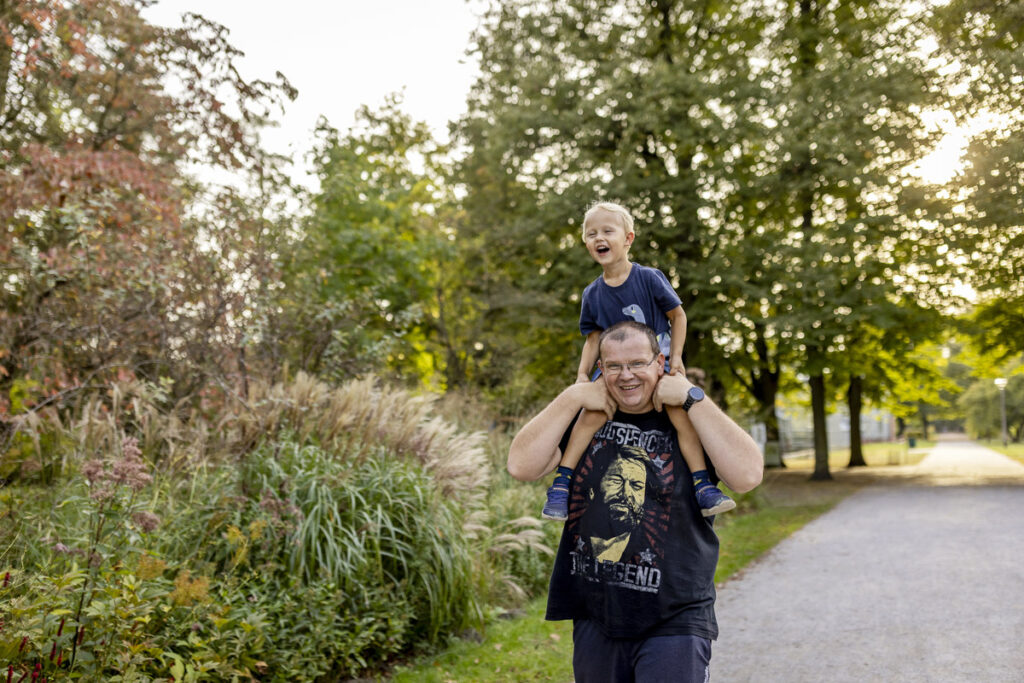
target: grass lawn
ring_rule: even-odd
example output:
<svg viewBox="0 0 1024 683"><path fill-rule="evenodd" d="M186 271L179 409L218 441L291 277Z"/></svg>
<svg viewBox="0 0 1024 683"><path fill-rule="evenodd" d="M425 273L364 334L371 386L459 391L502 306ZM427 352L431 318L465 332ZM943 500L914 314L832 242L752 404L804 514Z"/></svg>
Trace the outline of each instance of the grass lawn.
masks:
<svg viewBox="0 0 1024 683"><path fill-rule="evenodd" d="M909 448L906 441L871 443L863 444L864 459L869 467L879 466L912 465L919 463L931 448L935 446L935 441L925 441L918 439L914 448ZM813 469L813 453L806 451L800 453L785 455L784 459L788 467ZM848 467L850 456L849 447L840 449L830 449L829 456L830 470Z"/></svg>
<svg viewBox="0 0 1024 683"><path fill-rule="evenodd" d="M870 467L847 470L849 451L840 450L830 454L830 465L835 477L831 482L810 482L808 475L813 466L813 458L786 458L787 468L767 470L762 485L753 492L738 496L738 510L719 516L715 526L721 541L716 583L723 583L792 533L831 508L848 495L871 481L870 473L884 470L886 465L905 465L919 462L932 444L918 442L918 448L908 450L905 444L867 444L864 453ZM390 680L402 683L493 683L516 680L565 683L572 680L571 661L571 622L544 622L545 596L539 596L527 604L524 612L515 618L498 620L490 624L480 640L459 640L443 652L422 658L393 672Z"/></svg>
<svg viewBox="0 0 1024 683"><path fill-rule="evenodd" d="M1005 448L1002 444L1001 440L987 440L977 442L988 448L1004 454L1013 459L1024 464L1024 443L1016 443L1010 442Z"/></svg>

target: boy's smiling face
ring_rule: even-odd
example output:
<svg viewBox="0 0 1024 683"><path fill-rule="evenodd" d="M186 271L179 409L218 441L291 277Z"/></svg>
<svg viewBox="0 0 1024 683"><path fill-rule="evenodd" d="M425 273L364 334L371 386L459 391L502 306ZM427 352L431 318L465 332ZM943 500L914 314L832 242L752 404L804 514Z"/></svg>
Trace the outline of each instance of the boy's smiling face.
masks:
<svg viewBox="0 0 1024 683"><path fill-rule="evenodd" d="M627 231L622 218L616 214L605 210L599 210L593 214L584 229L583 235L585 244L592 258L605 269L612 265L628 261L628 250L635 236L633 231Z"/></svg>

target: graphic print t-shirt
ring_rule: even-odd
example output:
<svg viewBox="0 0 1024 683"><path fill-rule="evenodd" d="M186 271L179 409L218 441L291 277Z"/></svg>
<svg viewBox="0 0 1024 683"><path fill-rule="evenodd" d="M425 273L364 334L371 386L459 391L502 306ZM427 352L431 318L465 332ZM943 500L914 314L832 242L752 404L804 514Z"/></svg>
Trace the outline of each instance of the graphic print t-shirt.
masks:
<svg viewBox="0 0 1024 683"><path fill-rule="evenodd" d="M691 474L680 454L673 426L664 413L653 412L635 416L618 412L595 436L574 474L569 509L551 578L546 619L593 619L608 638L644 638L656 635L695 635L715 640L718 632L714 611L715 592L713 578L718 556L718 541L710 520L702 516L693 495Z"/></svg>
<svg viewBox="0 0 1024 683"><path fill-rule="evenodd" d="M586 287L582 296L580 323L580 330L584 337L595 331L602 331L621 321L632 320L645 324L653 329L665 356L669 356L671 336L671 327L666 316L667 312L681 305L681 301L666 277L660 270L633 263L626 281L616 287L610 287L600 276Z"/></svg>

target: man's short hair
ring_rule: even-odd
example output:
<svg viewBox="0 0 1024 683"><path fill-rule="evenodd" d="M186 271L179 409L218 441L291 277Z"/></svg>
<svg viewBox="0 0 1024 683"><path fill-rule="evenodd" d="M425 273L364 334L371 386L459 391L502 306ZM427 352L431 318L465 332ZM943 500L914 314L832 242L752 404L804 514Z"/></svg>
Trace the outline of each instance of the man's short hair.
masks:
<svg viewBox="0 0 1024 683"><path fill-rule="evenodd" d="M645 324L630 320L617 322L602 332L599 337L599 358L602 357L603 345L606 339L616 342L623 342L630 336L634 334L638 334L646 336L651 346L652 352L656 355L661 352L660 346L653 330Z"/></svg>

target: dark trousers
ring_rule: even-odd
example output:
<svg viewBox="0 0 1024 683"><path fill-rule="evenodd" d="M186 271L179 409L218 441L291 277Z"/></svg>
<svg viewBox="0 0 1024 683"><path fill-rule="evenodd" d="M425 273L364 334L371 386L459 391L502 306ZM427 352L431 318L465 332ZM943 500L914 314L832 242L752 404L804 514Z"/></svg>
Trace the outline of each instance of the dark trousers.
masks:
<svg viewBox="0 0 1024 683"><path fill-rule="evenodd" d="M707 683L709 679L709 664L711 657L711 640L702 637L687 635L654 636L646 639L612 639L605 636L594 621L580 620L573 623L573 669L575 683Z"/></svg>

